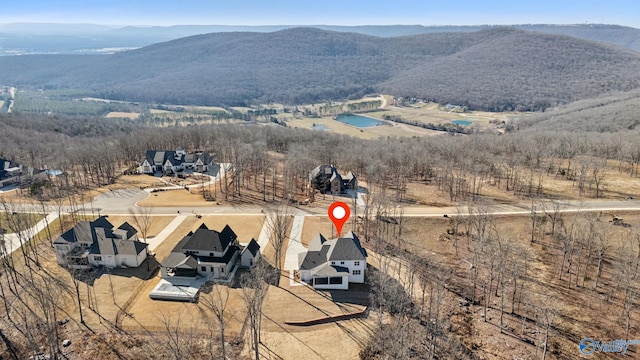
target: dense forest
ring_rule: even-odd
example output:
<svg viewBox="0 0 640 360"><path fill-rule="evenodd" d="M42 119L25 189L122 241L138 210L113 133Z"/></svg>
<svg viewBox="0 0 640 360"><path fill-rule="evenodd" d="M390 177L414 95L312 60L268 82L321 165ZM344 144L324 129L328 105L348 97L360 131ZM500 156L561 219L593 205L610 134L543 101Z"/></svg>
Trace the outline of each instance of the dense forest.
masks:
<svg viewBox="0 0 640 360"><path fill-rule="evenodd" d="M635 90L625 93L618 93L608 94L597 98L581 100L561 107L552 108L528 117L516 125L521 129L539 130L546 129L553 129L565 131L588 132L608 132L612 133L622 131L635 130L640 123L638 116L640 109L640 91Z"/></svg>
<svg viewBox="0 0 640 360"><path fill-rule="evenodd" d="M131 26L122 27L86 24L13 24L0 24L0 33L3 45L0 49L0 55L33 54L71 54L115 52L194 35L223 32L272 32L297 27L292 25L240 26L228 25L197 25L147 26L143 27ZM577 24L563 25L541 24L510 25L518 29L552 34L572 36L577 38L604 42L628 48L636 51L640 50L640 30L632 27L604 24ZM314 25L310 27L324 30L359 34L382 37L392 37L449 32L473 32L493 27L492 25L451 26L393 25L366 25L356 26Z"/></svg>
<svg viewBox="0 0 640 360"><path fill-rule="evenodd" d="M0 58L0 78L9 85L51 89L71 88L85 90L88 94L117 100L204 105L243 105L273 101L289 104L312 103L324 100L359 97L370 92L387 92L395 95L419 97L431 101L465 105L472 109L501 110L537 110L614 91L626 91L640 87L640 54L622 48L565 36L544 34L499 27L473 32L442 33L386 38L305 28L288 29L271 33L220 33L194 36L111 55L40 55Z"/></svg>

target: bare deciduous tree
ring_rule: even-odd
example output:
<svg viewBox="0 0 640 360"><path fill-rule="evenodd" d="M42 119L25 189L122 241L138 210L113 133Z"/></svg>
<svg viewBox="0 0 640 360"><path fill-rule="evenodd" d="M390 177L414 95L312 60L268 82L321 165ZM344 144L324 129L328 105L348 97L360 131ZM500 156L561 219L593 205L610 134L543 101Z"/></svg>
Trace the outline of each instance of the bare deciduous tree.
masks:
<svg viewBox="0 0 640 360"><path fill-rule="evenodd" d="M268 266L263 259L259 259L254 268L252 268L248 274L243 274L241 279L242 295L247 309L247 313L251 330L252 348L253 348L256 360L260 359L259 345L260 343L260 332L262 312L262 305L269 286L265 281L269 275Z"/></svg>
<svg viewBox="0 0 640 360"><path fill-rule="evenodd" d="M228 286L218 285L213 285L210 293L205 296L200 296L200 301L205 307L213 312L220 330L220 342L222 359L226 359L225 336L225 331L227 323L225 317L230 294Z"/></svg>
<svg viewBox="0 0 640 360"><path fill-rule="evenodd" d="M266 218L267 226L271 234L270 244L274 248L275 256L274 267L279 277L282 270L282 258L284 246L289 234L293 219L293 215L290 214L290 208L286 205L278 205L269 212Z"/></svg>

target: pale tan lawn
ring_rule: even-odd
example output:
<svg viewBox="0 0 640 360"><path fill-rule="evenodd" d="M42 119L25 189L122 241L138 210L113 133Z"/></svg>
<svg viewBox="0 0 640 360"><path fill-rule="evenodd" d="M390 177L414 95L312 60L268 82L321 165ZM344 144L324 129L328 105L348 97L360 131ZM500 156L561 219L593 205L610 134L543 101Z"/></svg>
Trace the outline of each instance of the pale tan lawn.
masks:
<svg viewBox="0 0 640 360"><path fill-rule="evenodd" d="M111 112L106 115L107 118L125 118L132 119L134 120L139 118L140 114L141 113L127 112Z"/></svg>

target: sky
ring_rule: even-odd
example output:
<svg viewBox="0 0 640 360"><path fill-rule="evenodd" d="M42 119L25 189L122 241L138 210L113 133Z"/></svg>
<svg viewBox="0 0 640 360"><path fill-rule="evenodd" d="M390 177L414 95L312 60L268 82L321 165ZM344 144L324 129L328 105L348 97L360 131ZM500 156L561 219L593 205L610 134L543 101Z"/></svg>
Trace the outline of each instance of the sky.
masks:
<svg viewBox="0 0 640 360"><path fill-rule="evenodd" d="M87 23L117 25L170 25L191 24L214 25L390 25L394 24L445 25L473 25L486 24L497 25L520 24L615 24L640 28L640 1L634 0L459 0L438 1L430 0L242 0L66 0L59 1L42 0L15 0L2 5L0 12L0 23L33 22L60 23Z"/></svg>

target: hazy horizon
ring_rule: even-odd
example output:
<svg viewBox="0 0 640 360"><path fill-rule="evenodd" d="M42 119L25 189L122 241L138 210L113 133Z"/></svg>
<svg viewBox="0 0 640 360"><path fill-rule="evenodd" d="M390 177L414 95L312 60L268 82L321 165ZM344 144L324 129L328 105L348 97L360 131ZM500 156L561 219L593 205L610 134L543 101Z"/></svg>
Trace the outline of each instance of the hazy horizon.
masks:
<svg viewBox="0 0 640 360"><path fill-rule="evenodd" d="M148 0L132 1L116 0L106 3L97 3L78 0L70 0L63 3L53 3L43 0L25 0L4 8L0 18L0 24L80 24L114 26L165 26L188 25L251 26L275 26L282 25L311 26L315 25L340 26L387 25L458 26L536 24L570 25L575 24L608 24L640 28L640 18L633 14L640 14L640 2L628 0L615 0L606 2L591 0L575 1L542 0L532 3L510 2L491 0L479 2L471 0L461 0L431 3L409 0L399 0L391 4L380 0L356 0L347 2L334 0L316 1L278 0L267 2L257 0L204 2L195 0L177 2L166 0Z"/></svg>

